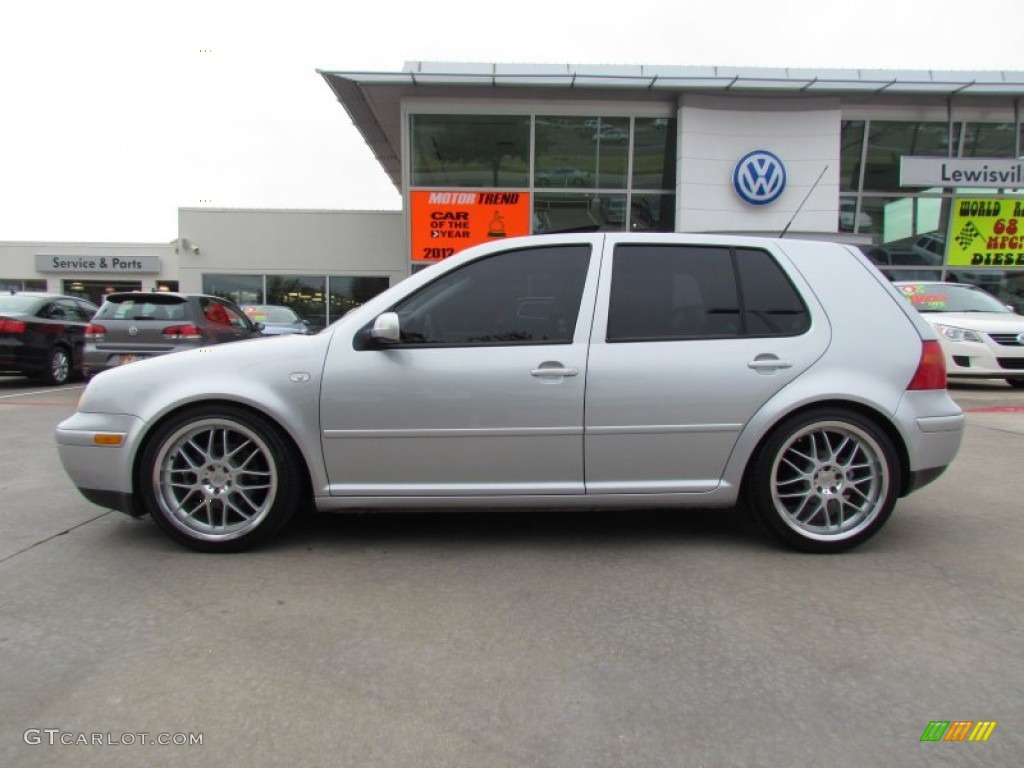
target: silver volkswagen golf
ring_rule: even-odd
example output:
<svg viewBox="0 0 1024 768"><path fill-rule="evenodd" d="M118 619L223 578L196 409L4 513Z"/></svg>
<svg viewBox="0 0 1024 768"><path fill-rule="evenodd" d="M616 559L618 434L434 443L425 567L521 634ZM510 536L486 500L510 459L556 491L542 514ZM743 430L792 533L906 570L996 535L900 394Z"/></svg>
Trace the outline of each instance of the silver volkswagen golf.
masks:
<svg viewBox="0 0 1024 768"><path fill-rule="evenodd" d="M771 534L803 551L836 552L861 544L884 526L898 498L939 477L958 451L965 417L948 395L943 355L933 330L858 250L844 245L791 240L674 234L595 233L520 238L477 246L415 274L313 336L294 335L182 352L107 371L91 380L75 413L55 430L61 460L76 486L89 501L139 517L147 513L175 540L202 551L234 551L268 540L305 506L323 510L406 508L564 508L723 507L742 501Z"/></svg>

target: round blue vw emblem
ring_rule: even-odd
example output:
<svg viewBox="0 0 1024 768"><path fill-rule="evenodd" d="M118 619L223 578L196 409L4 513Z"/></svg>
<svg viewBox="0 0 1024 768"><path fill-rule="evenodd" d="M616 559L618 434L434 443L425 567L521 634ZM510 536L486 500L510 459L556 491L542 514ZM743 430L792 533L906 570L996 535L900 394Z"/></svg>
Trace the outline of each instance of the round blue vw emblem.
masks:
<svg viewBox="0 0 1024 768"><path fill-rule="evenodd" d="M784 191L786 183L786 172L782 162L775 154L765 150L755 150L742 157L735 167L733 175L733 184L738 195L746 202L753 205L764 205L775 201Z"/></svg>

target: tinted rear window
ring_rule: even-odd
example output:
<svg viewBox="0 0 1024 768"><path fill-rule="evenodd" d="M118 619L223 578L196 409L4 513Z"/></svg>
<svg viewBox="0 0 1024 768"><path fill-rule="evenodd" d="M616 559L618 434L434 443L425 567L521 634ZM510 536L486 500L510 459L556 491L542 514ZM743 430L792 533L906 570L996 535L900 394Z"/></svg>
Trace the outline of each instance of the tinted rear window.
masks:
<svg viewBox="0 0 1024 768"><path fill-rule="evenodd" d="M118 297L108 298L96 315L96 319L138 320L182 320L192 316L187 301L176 297L146 296L148 297Z"/></svg>

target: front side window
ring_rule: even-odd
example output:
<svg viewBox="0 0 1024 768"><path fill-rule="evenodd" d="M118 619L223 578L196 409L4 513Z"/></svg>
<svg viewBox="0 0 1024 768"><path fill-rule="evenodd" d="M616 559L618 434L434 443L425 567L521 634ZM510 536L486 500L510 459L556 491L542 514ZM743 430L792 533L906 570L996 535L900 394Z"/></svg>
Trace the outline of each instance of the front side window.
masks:
<svg viewBox="0 0 1024 768"><path fill-rule="evenodd" d="M523 344L566 344L572 342L590 257L590 247L586 245L567 245L509 251L473 262L434 281L392 308L400 316L401 344L417 346L457 346Z"/></svg>
<svg viewBox="0 0 1024 768"><path fill-rule="evenodd" d="M751 336L784 336L802 334L809 326L809 315L799 295L774 259L766 251L705 246L649 245L621 245L615 250L606 340L610 342L633 342Z"/></svg>

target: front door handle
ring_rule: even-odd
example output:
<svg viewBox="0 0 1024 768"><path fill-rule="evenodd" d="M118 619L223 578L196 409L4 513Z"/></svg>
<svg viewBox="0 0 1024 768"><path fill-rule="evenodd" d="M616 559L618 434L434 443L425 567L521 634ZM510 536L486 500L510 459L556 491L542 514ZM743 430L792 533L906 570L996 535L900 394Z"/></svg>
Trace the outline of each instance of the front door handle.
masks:
<svg viewBox="0 0 1024 768"><path fill-rule="evenodd" d="M562 363L554 362L545 362L536 368L531 370L530 375L534 377L572 377L579 375L579 369L574 367L565 367Z"/></svg>

